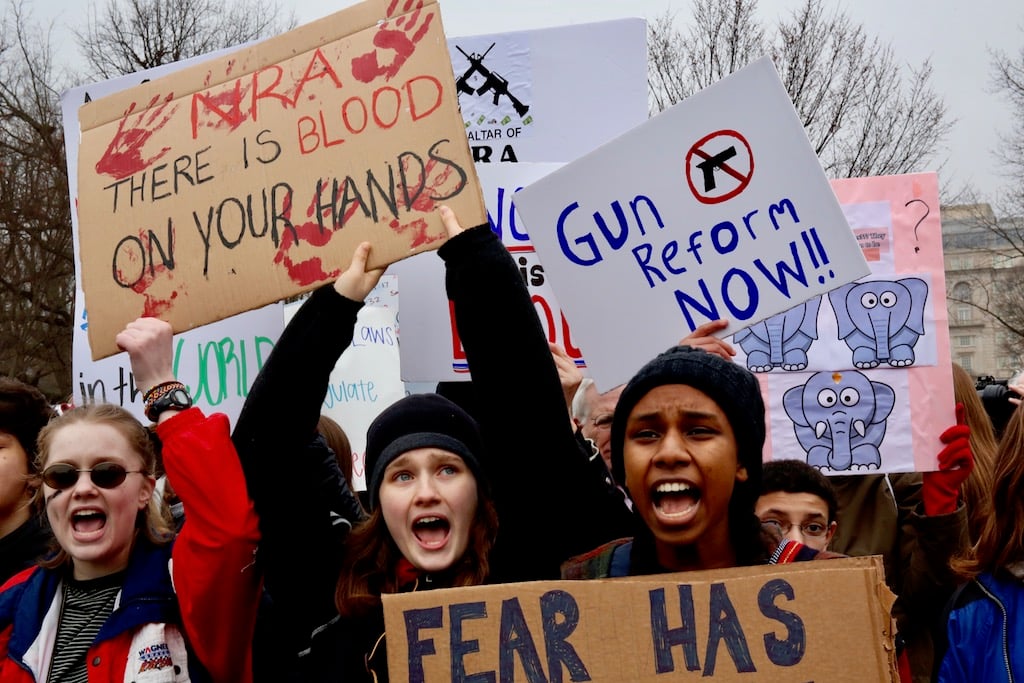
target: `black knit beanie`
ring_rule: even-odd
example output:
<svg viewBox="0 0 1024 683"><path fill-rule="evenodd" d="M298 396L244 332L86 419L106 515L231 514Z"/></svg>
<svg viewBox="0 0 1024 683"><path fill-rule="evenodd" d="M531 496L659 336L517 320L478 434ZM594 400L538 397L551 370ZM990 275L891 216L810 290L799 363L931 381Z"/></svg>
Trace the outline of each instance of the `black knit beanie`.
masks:
<svg viewBox="0 0 1024 683"><path fill-rule="evenodd" d="M762 454L766 433L765 408L758 381L753 374L740 365L703 350L687 346L673 346L644 365L629 381L621 394L614 413L611 435L612 474L616 481L625 486L623 451L627 419L634 407L648 392L661 385L678 384L694 387L709 396L724 412L733 430L737 443L739 461L756 482L760 481Z"/></svg>
<svg viewBox="0 0 1024 683"><path fill-rule="evenodd" d="M413 449L431 447L446 450L461 457L475 477L479 491L485 492L488 488L480 463L483 447L477 424L464 410L451 401L437 394L413 394L398 401L384 410L370 425L367 432L365 467L370 510L377 506L378 494L386 467L398 456Z"/></svg>

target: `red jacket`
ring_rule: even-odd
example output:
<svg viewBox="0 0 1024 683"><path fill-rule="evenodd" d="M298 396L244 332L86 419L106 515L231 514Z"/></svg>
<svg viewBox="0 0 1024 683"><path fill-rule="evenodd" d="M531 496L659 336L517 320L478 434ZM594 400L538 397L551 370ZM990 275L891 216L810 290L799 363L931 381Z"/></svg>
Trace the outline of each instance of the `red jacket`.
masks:
<svg viewBox="0 0 1024 683"><path fill-rule="evenodd" d="M252 680L251 645L261 584L252 562L259 538L257 521L230 436L227 416L217 414L207 418L196 407L168 419L158 427L168 479L186 508L186 522L172 545L155 546L140 536L134 545L117 605L87 654L89 683L216 681L247 683ZM60 570L32 568L13 577L0 588L0 683L30 683L46 679L60 608Z"/></svg>

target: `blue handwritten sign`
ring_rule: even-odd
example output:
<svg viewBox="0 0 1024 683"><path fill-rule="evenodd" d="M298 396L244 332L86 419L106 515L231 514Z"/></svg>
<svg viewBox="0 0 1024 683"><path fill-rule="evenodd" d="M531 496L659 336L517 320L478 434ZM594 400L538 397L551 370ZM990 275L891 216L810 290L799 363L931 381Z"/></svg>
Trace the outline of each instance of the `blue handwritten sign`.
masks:
<svg viewBox="0 0 1024 683"><path fill-rule="evenodd" d="M771 60L762 59L673 107L595 151L547 175L517 193L516 206L565 313L572 322L577 343L585 351L590 372L600 387L610 387L625 381L641 364L707 321L725 317L731 323L724 336L870 273Z"/></svg>

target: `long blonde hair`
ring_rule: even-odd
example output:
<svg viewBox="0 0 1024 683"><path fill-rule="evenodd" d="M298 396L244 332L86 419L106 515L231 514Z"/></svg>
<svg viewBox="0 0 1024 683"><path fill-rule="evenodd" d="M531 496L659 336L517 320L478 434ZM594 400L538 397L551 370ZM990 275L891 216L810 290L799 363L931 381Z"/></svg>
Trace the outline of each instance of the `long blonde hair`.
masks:
<svg viewBox="0 0 1024 683"><path fill-rule="evenodd" d="M966 422L970 429L970 444L974 459L974 468L962 487L962 494L967 510L970 537L972 542L978 538L982 525L990 516L991 498L994 481L994 464L998 445L993 425L975 388L974 383L970 376L960 365L953 363L952 368L955 400L964 405Z"/></svg>
<svg viewBox="0 0 1024 683"><path fill-rule="evenodd" d="M125 439L131 448L141 459L145 476L154 477L157 459L153 434L128 411L118 406L110 404L94 404L76 408L53 419L40 431L37 441L37 454L35 460L36 472L42 472L48 459L54 435L62 428L75 424L87 424L108 425L117 430ZM135 524L154 545L162 545L171 541L174 537L168 511L155 493L150 499L147 507L139 511ZM46 567L54 568L70 563L71 559L67 552L54 541L56 553L40 564ZM37 511L43 514L44 508L41 480L37 475L36 489L33 502Z"/></svg>
<svg viewBox="0 0 1024 683"><path fill-rule="evenodd" d="M985 571L990 572L1013 563L1024 560L1024 412L1018 407L1011 415L997 450L994 465L994 480L988 517L982 521L976 542L968 556L957 558L952 562L953 569L962 579L970 579Z"/></svg>

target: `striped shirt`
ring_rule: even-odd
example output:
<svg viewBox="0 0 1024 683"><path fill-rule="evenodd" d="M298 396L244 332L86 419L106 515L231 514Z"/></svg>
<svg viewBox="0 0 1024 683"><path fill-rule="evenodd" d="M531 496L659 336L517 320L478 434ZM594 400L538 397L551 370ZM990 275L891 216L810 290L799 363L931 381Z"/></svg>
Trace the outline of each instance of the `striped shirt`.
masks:
<svg viewBox="0 0 1024 683"><path fill-rule="evenodd" d="M103 624L112 613L124 580L124 572L112 575L85 581L76 581L69 578L63 584L63 599L48 679L49 683L88 683L87 654Z"/></svg>

